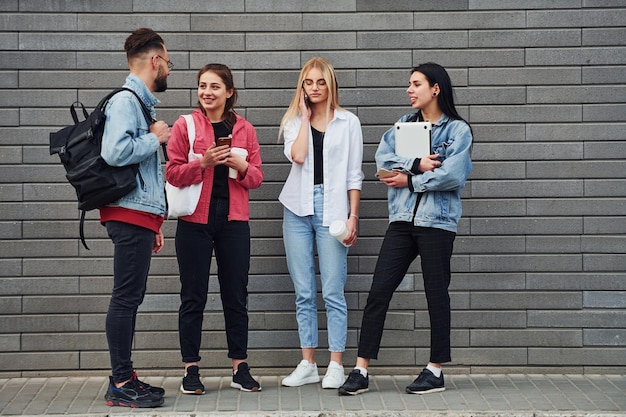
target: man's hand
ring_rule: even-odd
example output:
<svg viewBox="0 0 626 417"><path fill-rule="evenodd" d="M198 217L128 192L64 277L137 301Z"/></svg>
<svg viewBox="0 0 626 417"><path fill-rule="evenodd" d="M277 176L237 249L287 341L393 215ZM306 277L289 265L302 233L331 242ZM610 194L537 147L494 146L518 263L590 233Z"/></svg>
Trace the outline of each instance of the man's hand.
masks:
<svg viewBox="0 0 626 417"><path fill-rule="evenodd" d="M168 142L170 135L170 130L168 125L163 121L158 121L150 125L150 132L155 134L157 136L159 143L163 144Z"/></svg>
<svg viewBox="0 0 626 417"><path fill-rule="evenodd" d="M163 249L164 245L164 236L160 228L159 231L155 236L155 239L153 245L152 252L154 253L158 253Z"/></svg>

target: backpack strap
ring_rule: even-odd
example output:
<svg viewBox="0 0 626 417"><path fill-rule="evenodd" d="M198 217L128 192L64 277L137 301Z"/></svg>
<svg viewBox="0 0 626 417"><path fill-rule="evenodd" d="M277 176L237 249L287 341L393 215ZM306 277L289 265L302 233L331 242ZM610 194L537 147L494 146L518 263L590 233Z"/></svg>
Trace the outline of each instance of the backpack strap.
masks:
<svg viewBox="0 0 626 417"><path fill-rule="evenodd" d="M76 108L81 108L84 119L85 121L89 116L89 115L85 107L82 102L76 101L70 106L70 113L74 122L74 124L78 124L79 120L77 114Z"/></svg>
<svg viewBox="0 0 626 417"><path fill-rule="evenodd" d="M79 226L79 231L80 239L84 247L88 250L90 250L91 249L87 246L84 234L84 226L86 211L84 210L80 210L81 214Z"/></svg>
<svg viewBox="0 0 626 417"><path fill-rule="evenodd" d="M117 88L111 91L111 92L101 99L97 106L99 108L103 111L111 98L116 94L123 91L128 91L132 93L137 99L141 107L143 113L145 117L149 124L156 122L152 117L149 110L141 98L137 94L136 92L129 88L125 87L120 87L122 88Z"/></svg>
<svg viewBox="0 0 626 417"><path fill-rule="evenodd" d="M140 104L145 117L149 124L155 123L156 121L151 115L148 109L141 98L131 89L123 87L119 89L118 88L118 92L124 90L129 91L135 95L138 100ZM166 162L169 160L167 152L167 147L166 143L162 143L161 145L163 152L164 159Z"/></svg>
<svg viewBox="0 0 626 417"><path fill-rule="evenodd" d="M150 112L147 107L144 103L142 99L138 96L136 92L131 89L125 87L121 87L120 91L125 90L131 92L136 97L139 102L145 117L149 124L156 122L156 120L152 118Z"/></svg>

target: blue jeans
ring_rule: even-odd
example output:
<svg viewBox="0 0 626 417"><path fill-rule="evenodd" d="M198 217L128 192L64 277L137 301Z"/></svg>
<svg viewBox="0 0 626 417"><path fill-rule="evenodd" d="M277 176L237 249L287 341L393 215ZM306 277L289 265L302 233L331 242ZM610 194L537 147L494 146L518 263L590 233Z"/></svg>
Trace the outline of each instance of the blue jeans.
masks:
<svg viewBox="0 0 626 417"><path fill-rule="evenodd" d="M116 221L108 221L106 225L107 232L114 245L114 275L113 286L105 324L113 378L114 382L123 382L129 380L133 373L133 364L131 358L131 349L134 335L137 310L144 298L155 236L154 231L138 226Z"/></svg>
<svg viewBox="0 0 626 417"><path fill-rule="evenodd" d="M323 297L327 314L328 346L330 352L344 352L347 335L347 306L344 291L347 274L347 257L348 249L329 233L329 227L322 226L323 210L323 187L319 185L314 188L314 215L301 217L284 208L283 237L288 268L295 289L296 299L296 315L301 348L314 348L318 347L317 298L314 242L317 247Z"/></svg>
<svg viewBox="0 0 626 417"><path fill-rule="evenodd" d="M214 250L217 264L217 276L219 283L224 318L229 359L247 359L248 335L247 287L250 262L250 230L248 221L228 221L228 199L212 199L207 224L193 223L178 219L175 244L181 283L179 317L179 336L182 362L197 362L201 360L200 352L204 311L207 300L211 259Z"/></svg>

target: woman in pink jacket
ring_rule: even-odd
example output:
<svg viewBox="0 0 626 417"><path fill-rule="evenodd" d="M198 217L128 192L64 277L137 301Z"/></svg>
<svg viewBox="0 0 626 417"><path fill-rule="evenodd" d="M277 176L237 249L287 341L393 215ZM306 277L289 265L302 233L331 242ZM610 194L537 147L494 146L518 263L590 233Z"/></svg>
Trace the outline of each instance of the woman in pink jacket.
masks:
<svg viewBox="0 0 626 417"><path fill-rule="evenodd" d="M254 127L234 111L237 95L230 69L223 64L208 64L199 71L197 91L199 106L192 114L195 130L194 153L202 155L199 159L188 162L189 144L186 120L181 116L173 125L168 146L169 161L166 168L167 182L178 187L202 183L200 199L194 214L178 218L175 242L181 284L179 318L179 335L182 359L185 364L185 373L180 390L186 394L202 394L206 391L200 379L199 368L203 315L207 298L210 264L213 251L218 265L218 277L224 314L229 357L233 365L233 379L231 387L246 391L260 391L261 387L251 375L246 361L248 336L247 289L250 259L249 190L260 187L263 177L259 145ZM230 137L231 144L217 146L217 138ZM243 149L248 152L246 157L230 151L233 147Z"/></svg>

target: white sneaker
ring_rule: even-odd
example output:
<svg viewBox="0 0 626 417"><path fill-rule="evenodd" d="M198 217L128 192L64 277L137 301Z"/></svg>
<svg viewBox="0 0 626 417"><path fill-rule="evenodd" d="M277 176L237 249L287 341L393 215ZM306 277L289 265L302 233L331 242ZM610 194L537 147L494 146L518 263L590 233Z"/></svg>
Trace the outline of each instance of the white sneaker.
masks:
<svg viewBox="0 0 626 417"><path fill-rule="evenodd" d="M331 361L328 367L325 375L322 381L322 388L327 389L336 389L342 386L343 383L345 382L344 367L340 365L335 361Z"/></svg>
<svg viewBox="0 0 626 417"><path fill-rule="evenodd" d="M320 380L316 364L314 363L310 363L306 360L303 359L298 365L294 371L287 377L282 380L282 386L294 387L301 386L307 384L318 383Z"/></svg>

